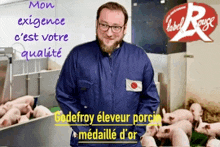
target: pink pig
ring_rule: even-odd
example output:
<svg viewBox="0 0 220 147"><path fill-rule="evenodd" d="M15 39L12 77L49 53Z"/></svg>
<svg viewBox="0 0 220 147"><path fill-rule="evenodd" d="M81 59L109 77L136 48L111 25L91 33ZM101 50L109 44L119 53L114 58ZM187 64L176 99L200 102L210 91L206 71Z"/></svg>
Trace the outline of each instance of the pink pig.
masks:
<svg viewBox="0 0 220 147"><path fill-rule="evenodd" d="M15 107L19 109L22 115L23 114L27 114L29 112L33 113L33 111L30 105L29 104L21 103L12 104L14 103L8 103L7 106L8 109L12 109L10 108Z"/></svg>
<svg viewBox="0 0 220 147"><path fill-rule="evenodd" d="M151 136L144 135L141 141L142 146L147 147L156 147L157 145L154 138Z"/></svg>
<svg viewBox="0 0 220 147"><path fill-rule="evenodd" d="M195 129L196 132L207 135L207 136L212 137L220 136L220 122L216 123L210 123L212 124L208 123L202 122L202 118L200 116L200 119L198 127L196 128Z"/></svg>
<svg viewBox="0 0 220 147"><path fill-rule="evenodd" d="M8 106L8 104L17 104L24 103L29 104L32 108L34 104L34 97L32 96L27 95L27 96L20 97L11 101L8 102L4 105Z"/></svg>
<svg viewBox="0 0 220 147"><path fill-rule="evenodd" d="M162 124L158 123L151 122L153 123L149 123L146 127L146 132L143 136L143 137L141 141L142 146L147 147L152 147L157 146L155 141L153 137L155 136L158 131L158 126Z"/></svg>
<svg viewBox="0 0 220 147"><path fill-rule="evenodd" d="M185 132L181 129L180 128L176 128L172 131L171 136L171 138L172 146L181 147L190 147L190 141L189 141L187 136Z"/></svg>
<svg viewBox="0 0 220 147"><path fill-rule="evenodd" d="M5 105L1 104L3 105L0 105L0 119L8 110L8 109Z"/></svg>
<svg viewBox="0 0 220 147"><path fill-rule="evenodd" d="M147 134L149 136L155 136L158 131L158 126L147 126L146 133L144 134Z"/></svg>
<svg viewBox="0 0 220 147"><path fill-rule="evenodd" d="M193 116L191 112L189 110L185 109L180 109L173 111L175 112L170 113L166 113L165 109L163 107L162 112L163 114L162 123L172 124L181 120L187 120L191 122L192 124L193 122Z"/></svg>
<svg viewBox="0 0 220 147"><path fill-rule="evenodd" d="M220 140L217 139L213 137L210 137L207 142L206 147L220 147Z"/></svg>
<svg viewBox="0 0 220 147"><path fill-rule="evenodd" d="M31 112L29 112L25 115L21 115L20 119L19 119L18 123L21 123L29 121L30 115Z"/></svg>
<svg viewBox="0 0 220 147"><path fill-rule="evenodd" d="M149 136L153 136L154 137L158 131L159 126L162 126L162 122L158 123L159 122L153 122L149 123L146 127L146 133L144 134L147 134Z"/></svg>
<svg viewBox="0 0 220 147"><path fill-rule="evenodd" d="M173 146L189 146L189 142L190 142L185 132L180 128L172 128L174 129L166 128L160 128L157 134L156 133L156 137L159 139L162 139L161 146L162 146L165 140L163 140L168 138L169 140L170 138L170 142L171 140Z"/></svg>
<svg viewBox="0 0 220 147"><path fill-rule="evenodd" d="M189 110L192 112L195 125L197 126L199 121L199 118L202 117L203 113L203 111L201 105L198 103L193 103L190 108Z"/></svg>
<svg viewBox="0 0 220 147"><path fill-rule="evenodd" d="M160 138L158 139L163 138L169 138L167 137L171 135L170 134L165 132L172 132L172 130L174 130L176 128L181 128L187 135L189 139L190 140L191 140L192 132L192 124L187 120L182 120L180 121L175 123L171 125L165 126L160 127L156 135L156 137Z"/></svg>
<svg viewBox="0 0 220 147"><path fill-rule="evenodd" d="M16 108L11 108L11 109L7 111L7 112L0 120L0 128L2 127L6 127L14 124L17 123L21 116L20 110Z"/></svg>
<svg viewBox="0 0 220 147"><path fill-rule="evenodd" d="M44 116L51 115L52 114L50 110L44 106L40 105L38 106L34 109L33 116L36 118Z"/></svg>

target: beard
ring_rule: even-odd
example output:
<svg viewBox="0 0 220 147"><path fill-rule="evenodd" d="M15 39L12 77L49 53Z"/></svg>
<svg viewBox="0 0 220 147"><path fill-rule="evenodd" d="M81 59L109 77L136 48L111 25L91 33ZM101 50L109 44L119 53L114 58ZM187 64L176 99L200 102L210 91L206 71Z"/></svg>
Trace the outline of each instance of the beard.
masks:
<svg viewBox="0 0 220 147"><path fill-rule="evenodd" d="M110 53L110 54L122 43L123 39L123 38L124 37L120 38L120 40L115 41L113 45L109 46L106 46L103 41L103 40L100 39L98 35L96 35L96 39L98 40L99 44L100 47L103 52Z"/></svg>

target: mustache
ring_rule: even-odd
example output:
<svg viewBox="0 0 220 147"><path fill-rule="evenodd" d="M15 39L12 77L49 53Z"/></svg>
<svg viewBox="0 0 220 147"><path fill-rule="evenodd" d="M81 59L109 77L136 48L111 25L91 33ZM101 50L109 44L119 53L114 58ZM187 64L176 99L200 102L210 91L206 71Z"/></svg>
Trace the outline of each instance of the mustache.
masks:
<svg viewBox="0 0 220 147"><path fill-rule="evenodd" d="M112 40L115 38L106 36L104 38Z"/></svg>

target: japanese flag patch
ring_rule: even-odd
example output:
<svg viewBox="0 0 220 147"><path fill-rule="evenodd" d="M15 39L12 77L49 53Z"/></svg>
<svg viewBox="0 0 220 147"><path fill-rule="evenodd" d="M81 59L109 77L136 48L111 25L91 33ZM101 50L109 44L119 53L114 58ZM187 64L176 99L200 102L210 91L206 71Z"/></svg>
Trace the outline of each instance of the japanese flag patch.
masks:
<svg viewBox="0 0 220 147"><path fill-rule="evenodd" d="M126 79L126 90L128 91L141 92L142 90L142 81L138 81Z"/></svg>

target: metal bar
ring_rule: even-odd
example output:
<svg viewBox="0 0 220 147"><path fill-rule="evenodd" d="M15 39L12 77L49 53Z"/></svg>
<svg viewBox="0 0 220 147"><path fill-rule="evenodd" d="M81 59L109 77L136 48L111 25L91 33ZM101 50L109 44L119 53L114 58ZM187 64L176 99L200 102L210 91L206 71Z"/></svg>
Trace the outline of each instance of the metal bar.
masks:
<svg viewBox="0 0 220 147"><path fill-rule="evenodd" d="M40 73L38 73L38 94L40 97L40 82L41 78L42 78Z"/></svg>
<svg viewBox="0 0 220 147"><path fill-rule="evenodd" d="M26 75L26 95L28 95L28 84L29 80L30 80L28 75Z"/></svg>
<svg viewBox="0 0 220 147"><path fill-rule="evenodd" d="M7 72L8 64L8 60L6 58L2 60L0 57L0 102L1 104L4 100L4 93L6 92L4 92L6 88L6 85L8 84L5 84L6 80Z"/></svg>
<svg viewBox="0 0 220 147"><path fill-rule="evenodd" d="M10 75L10 101L12 98L12 84L13 80L12 82L13 78L13 70L12 59L13 61L12 57L9 57L9 61Z"/></svg>

